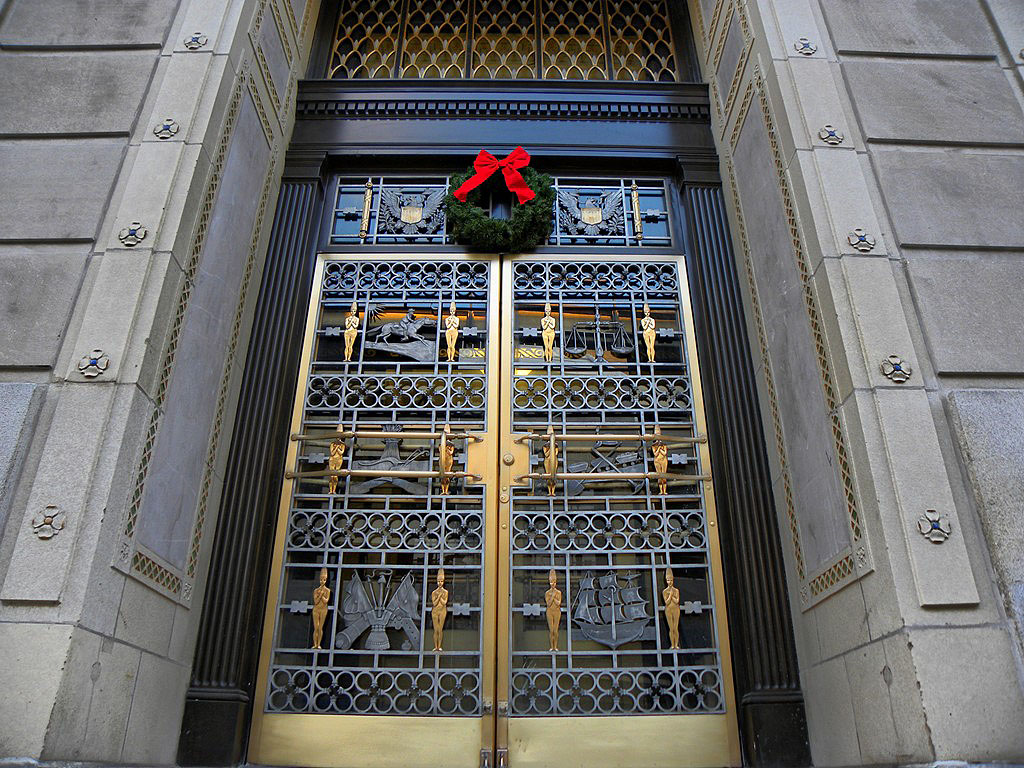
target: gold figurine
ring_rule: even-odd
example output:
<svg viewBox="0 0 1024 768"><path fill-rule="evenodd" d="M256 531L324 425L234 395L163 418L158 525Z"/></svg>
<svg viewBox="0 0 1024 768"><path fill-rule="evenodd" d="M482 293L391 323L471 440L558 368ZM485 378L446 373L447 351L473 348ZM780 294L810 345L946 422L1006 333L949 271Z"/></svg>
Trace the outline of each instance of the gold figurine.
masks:
<svg viewBox="0 0 1024 768"><path fill-rule="evenodd" d="M345 319L344 324L345 361L351 361L356 338L359 332L360 321L357 310L357 302L353 301L348 315Z"/></svg>
<svg viewBox="0 0 1024 768"><path fill-rule="evenodd" d="M556 320L551 315L551 306L550 302L546 302L544 309L544 315L541 319L541 327L545 361L549 363L553 361L553 348L556 332Z"/></svg>
<svg viewBox="0 0 1024 768"><path fill-rule="evenodd" d="M453 470L455 447L451 440L451 429L450 425L446 424L443 431L439 448L439 459L442 472L440 482L442 495L448 495L451 477L447 474Z"/></svg>
<svg viewBox="0 0 1024 768"><path fill-rule="evenodd" d="M662 593L665 606L664 609L666 622L669 631L670 649L680 649L680 634L679 630L680 614L680 590L674 586L674 575L671 568L666 568L665 573L666 586Z"/></svg>
<svg viewBox="0 0 1024 768"><path fill-rule="evenodd" d="M661 475L667 474L668 466L668 448L664 441L660 439L661 431L660 425L654 428L654 434L659 436L652 444L653 461L656 472ZM667 477L658 477L659 495L667 495Z"/></svg>
<svg viewBox="0 0 1024 768"><path fill-rule="evenodd" d="M648 359L651 363L655 362L655 349L656 321L650 315L650 306L645 302L643 309L644 315L640 323L643 337L646 347Z"/></svg>
<svg viewBox="0 0 1024 768"><path fill-rule="evenodd" d="M555 570L551 569L548 576L549 589L545 592L546 614L549 631L549 651L558 651L559 629L561 615L562 593L557 587L557 576Z"/></svg>
<svg viewBox="0 0 1024 768"><path fill-rule="evenodd" d="M344 468L344 462L345 442L341 437L331 442L329 448L329 470L333 471L337 471ZM336 473L329 476L329 494L333 495L336 493L339 476Z"/></svg>
<svg viewBox="0 0 1024 768"><path fill-rule="evenodd" d="M436 578L437 587L431 594L431 615L433 627L433 633L434 651L442 651L442 633L447 614L447 605L450 593L444 587L445 579L444 568L439 568Z"/></svg>
<svg viewBox="0 0 1024 768"><path fill-rule="evenodd" d="M544 469L547 476L547 486L548 496L555 496L555 474L558 468L558 446L554 434L553 426L549 426L547 432L548 439L543 445Z"/></svg>
<svg viewBox="0 0 1024 768"><path fill-rule="evenodd" d="M319 586L313 590L313 606L312 610L313 632L313 649L321 650L323 630L332 591L326 585L328 571L325 566L319 573Z"/></svg>
<svg viewBox="0 0 1024 768"><path fill-rule="evenodd" d="M448 362L454 362L456 351L456 344L458 339L460 323L460 319L456 313L456 305L454 300L450 303L449 314L444 320L445 329L445 336L447 343L447 350Z"/></svg>

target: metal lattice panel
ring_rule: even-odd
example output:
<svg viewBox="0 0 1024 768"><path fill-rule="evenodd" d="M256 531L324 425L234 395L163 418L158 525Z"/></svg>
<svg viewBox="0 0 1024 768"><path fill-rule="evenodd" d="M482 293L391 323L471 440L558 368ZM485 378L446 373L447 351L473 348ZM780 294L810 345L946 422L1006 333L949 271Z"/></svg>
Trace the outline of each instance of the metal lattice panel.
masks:
<svg viewBox="0 0 1024 768"><path fill-rule="evenodd" d="M558 246L601 246L666 248L673 244L665 183L653 179L555 177L556 201L552 214L553 225L548 244ZM448 187L448 177L427 177L376 176L365 179L339 178L330 241L333 245L362 244L446 244L451 242L447 232L443 200Z"/></svg>
<svg viewBox="0 0 1024 768"><path fill-rule="evenodd" d="M607 80L606 48L600 3L578 3L567 0L542 0L543 37L542 44L542 79L587 80Z"/></svg>
<svg viewBox="0 0 1024 768"><path fill-rule="evenodd" d="M467 41L466 30L467 26L466 3L453 0L410 0L405 33L401 77L408 78L460 78L465 68L466 47Z"/></svg>
<svg viewBox="0 0 1024 768"><path fill-rule="evenodd" d="M607 0L609 12L609 28L611 36L611 80L670 82L675 81L677 76L667 8L663 3L656 0Z"/></svg>
<svg viewBox="0 0 1024 768"><path fill-rule="evenodd" d="M474 44L472 58L471 76L475 78L496 79L534 79L536 72L535 0L478 0L477 10L474 22Z"/></svg>
<svg viewBox="0 0 1024 768"><path fill-rule="evenodd" d="M513 432L532 433L530 459L533 482L513 488L511 506L511 713L519 716L722 712L724 701L700 456L692 396L678 268L670 262L537 261L513 263ZM679 648L672 648L663 595L666 568L672 568L679 606ZM546 608L550 573L562 595L558 650L550 651ZM658 481L645 476L657 471L650 445L629 435L663 434L668 475L663 495ZM555 455L556 471L570 475L562 481L546 480L548 428L566 438ZM542 346L542 321L546 317L555 334L549 352ZM647 353L648 340L656 353L652 362Z"/></svg>
<svg viewBox="0 0 1024 768"><path fill-rule="evenodd" d="M424 78L459 79L467 78L510 79L677 82L679 77L666 0L477 0L473 4L451 0L396 0L383 2L360 0L341 4L328 71L329 78L349 79Z"/></svg>
<svg viewBox="0 0 1024 768"><path fill-rule="evenodd" d="M489 265L470 261L326 261L318 294L312 350L304 376L301 426L285 539L282 584L278 595L265 708L269 712L477 715L481 710L481 675L485 488L456 475L447 494L436 474L440 441L437 436L446 425L458 434L486 431L486 398ZM449 595L444 651L430 651L432 589L443 566ZM461 330L458 350L448 362L444 328L451 301L457 300ZM328 590L321 648L315 648L314 612L319 578ZM466 444L455 439L451 470L466 470ZM346 430L348 439L317 438L326 431Z"/></svg>
<svg viewBox="0 0 1024 768"><path fill-rule="evenodd" d="M390 0L382 3L371 0L357 0L353 2L342 3L328 70L328 78L374 79L391 77L397 60L399 33L401 29L403 0Z"/></svg>

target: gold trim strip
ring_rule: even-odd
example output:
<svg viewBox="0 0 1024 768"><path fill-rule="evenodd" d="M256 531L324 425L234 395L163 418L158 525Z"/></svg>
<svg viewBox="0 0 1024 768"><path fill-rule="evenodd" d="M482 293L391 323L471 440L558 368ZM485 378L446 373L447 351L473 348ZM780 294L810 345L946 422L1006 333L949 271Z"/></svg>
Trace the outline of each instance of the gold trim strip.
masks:
<svg viewBox="0 0 1024 768"><path fill-rule="evenodd" d="M310 433L294 433L289 436L292 441L307 442L329 442L338 438L377 439L399 438L408 439L438 439L442 437L460 439L466 439L476 442L482 442L484 438L479 435L467 432L409 432L405 431L399 432L371 431L361 430L363 431L326 431L322 434Z"/></svg>
<svg viewBox="0 0 1024 768"><path fill-rule="evenodd" d="M371 178L368 178L365 185L361 223L359 234L360 239L364 241L368 235L370 215L373 195L373 183Z"/></svg>
<svg viewBox="0 0 1024 768"><path fill-rule="evenodd" d="M514 481L518 482L527 479L582 480L607 480L666 479L681 482L698 482L707 481L712 479L710 475L674 475L665 473L649 472L597 472L593 473L579 472L557 473L532 473L516 476Z"/></svg>
<svg viewBox="0 0 1024 768"><path fill-rule="evenodd" d="M643 222L640 211L638 186L634 181L631 185L630 191L633 220L634 238L638 241L643 240Z"/></svg>
<svg viewBox="0 0 1024 768"><path fill-rule="evenodd" d="M532 440L548 439L552 437L556 440L567 442L594 442L607 440L624 441L633 440L647 442L651 442L664 439L665 435L647 434L604 433L582 434L566 434L528 433L518 437L513 441L519 445ZM690 445L707 442L707 436L699 435L695 437L681 437L672 439L674 445Z"/></svg>
<svg viewBox="0 0 1024 768"><path fill-rule="evenodd" d="M306 471L295 472L286 470L285 479L298 479L319 478L332 476L343 477L359 477L378 478L383 477L406 478L461 478L466 477L473 478L478 481L483 480L481 476L466 472L458 471L400 470L369 470L329 469L328 470Z"/></svg>

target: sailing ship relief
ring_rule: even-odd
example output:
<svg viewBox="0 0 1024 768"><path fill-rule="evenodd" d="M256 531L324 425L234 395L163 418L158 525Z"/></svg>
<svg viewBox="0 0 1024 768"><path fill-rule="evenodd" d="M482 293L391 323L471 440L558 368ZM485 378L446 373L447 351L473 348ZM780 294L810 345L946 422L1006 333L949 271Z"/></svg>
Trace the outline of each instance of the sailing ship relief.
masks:
<svg viewBox="0 0 1024 768"><path fill-rule="evenodd" d="M652 618L647 612L647 602L640 594L640 588L636 583L640 574L633 572L625 574L626 586L620 586L617 575L613 570L598 578L590 571L581 579L572 616L584 637L614 649L621 645L638 640L654 640L654 627L649 625Z"/></svg>

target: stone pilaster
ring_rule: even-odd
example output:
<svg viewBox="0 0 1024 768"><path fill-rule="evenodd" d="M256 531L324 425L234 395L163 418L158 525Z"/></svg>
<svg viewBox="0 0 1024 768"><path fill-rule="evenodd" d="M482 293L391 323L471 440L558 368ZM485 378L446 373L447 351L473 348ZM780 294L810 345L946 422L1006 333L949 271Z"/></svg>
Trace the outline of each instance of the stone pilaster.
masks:
<svg viewBox="0 0 1024 768"><path fill-rule="evenodd" d="M5 273L21 264L38 277L26 283L39 293L3 302L6 323L24 343L4 347L2 366L22 379L3 385L7 519L0 550L0 651L5 659L0 723L0 756L135 763L172 763L175 757L220 487L228 459L226 435L234 410L284 154L290 133L296 81L304 69L319 3L282 0L133 0L123 3L33 3L17 0L0 13L0 38L11 78L0 100L0 133L19 134L3 148L6 195L0 204L1 260Z"/></svg>
<svg viewBox="0 0 1024 768"><path fill-rule="evenodd" d="M999 458L1021 426L1012 406L1015 391L980 393L996 373L1015 388L1023 385L1011 300L1020 275L1007 256L1024 245L1021 223L1001 213L1024 205L1018 183L1021 112L1020 64L1010 44L1020 27L1008 3L921 4L902 0L697 0L690 5L702 66L711 85L716 130L750 329L786 559L814 764L837 765L927 761L935 759L1014 760L1024 755L1020 728L1024 707L1014 645L1020 641L1003 607L1019 610L1020 575L1007 527L1018 458ZM1001 578L1001 594L993 590L992 563Z"/></svg>

